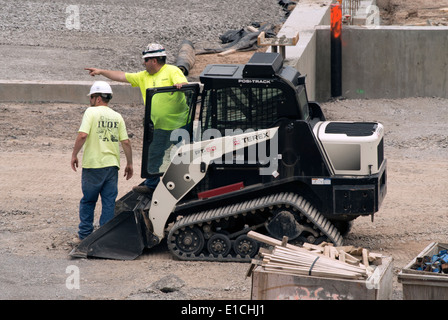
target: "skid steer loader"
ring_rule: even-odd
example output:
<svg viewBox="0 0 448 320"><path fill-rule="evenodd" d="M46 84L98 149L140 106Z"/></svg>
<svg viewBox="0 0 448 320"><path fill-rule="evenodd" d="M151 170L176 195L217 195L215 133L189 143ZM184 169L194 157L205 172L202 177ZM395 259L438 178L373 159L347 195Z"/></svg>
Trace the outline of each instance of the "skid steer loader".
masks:
<svg viewBox="0 0 448 320"><path fill-rule="evenodd" d="M237 261L250 261L258 252L259 244L246 235L251 229L281 240L286 235L291 243L318 243L325 241L340 245L353 220L360 216L374 215L379 209L387 191L386 160L384 156L384 127L376 122L327 121L318 103L308 101L304 76L290 66L284 66L282 56L276 53L255 53L246 65L208 65L201 74L199 83L188 84L179 90L173 87L148 89L145 110L145 121L141 177L146 178L157 174L161 180L151 197L130 192L117 201L115 217L84 240L69 254L73 257L90 257L128 260L137 258L145 250L164 243L175 257L182 260ZM154 133L154 125L151 119L151 108L158 95L176 95L181 95L179 99L188 109L189 118L183 130L176 130L182 138L174 137L172 147L165 152L166 160L157 173L150 172L148 164L148 152Z"/></svg>

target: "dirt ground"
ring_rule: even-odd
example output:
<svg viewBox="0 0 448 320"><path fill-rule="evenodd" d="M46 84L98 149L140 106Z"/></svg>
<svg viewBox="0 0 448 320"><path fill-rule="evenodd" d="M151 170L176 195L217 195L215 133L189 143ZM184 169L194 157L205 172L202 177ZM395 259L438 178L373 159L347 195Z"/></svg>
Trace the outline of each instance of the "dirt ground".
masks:
<svg viewBox="0 0 448 320"><path fill-rule="evenodd" d="M0 211L0 241L1 267L0 282L5 288L0 293L1 299L250 299L251 279L244 277L249 265L238 263L183 262L173 260L164 247L145 253L135 261L119 261L88 259L69 259L68 254L72 248L78 222L77 211L80 197L80 172L73 172L70 167L71 150L85 105L57 104L3 104L0 108L0 156L2 205ZM448 144L446 124L448 120L448 100L433 98L412 98L396 100L343 100L321 104L328 119L371 121L379 121L384 124L386 131L385 153L388 160L388 193L382 207L372 223L370 218L358 218L345 242L393 257L395 274L432 241L447 242L448 220L445 215L448 204L446 193L448 177ZM141 154L141 109L126 105L113 105L114 109L122 113L126 119L134 148L135 170L139 173ZM180 292L163 294L146 289L155 281L174 274L186 283ZM65 287L66 268L73 265L80 269L81 289L70 290ZM141 180L138 175L128 181L119 178L120 197ZM401 284L395 283L394 298L400 299Z"/></svg>
<svg viewBox="0 0 448 320"><path fill-rule="evenodd" d="M90 259L70 259L67 254L72 250L78 223L78 204L81 197L80 180L81 174L70 169L70 155L82 115L87 105L87 100L85 105L61 104L26 104L0 103L0 257L0 299L121 299L182 300L251 299L251 279L245 277L249 264L238 263L184 262L173 260L163 245L154 250L146 252L135 261L121 261ZM402 287L397 281L396 273L431 242L448 242L447 196L448 176L448 100L430 97L393 100L340 100L321 103L328 120L380 121L385 127L385 154L388 161L388 193L382 207L372 222L370 218L358 218L344 243L364 247L394 258L394 299L402 299ZM431 20L446 23L447 12L439 9L448 7L448 1L412 1L418 7L410 7L410 1L390 1L380 7L385 13L386 24L420 24ZM117 105L112 103L112 107L124 115L134 150L135 177L128 181L120 177L119 197L142 181L139 177L142 131L141 125L142 109L128 105ZM179 290L164 292L154 289L154 283L165 277L177 282ZM223 61L215 55L206 55L199 58L192 75L210 61ZM245 62L253 53L242 53L229 56L223 62ZM70 288L72 270L79 270L80 288Z"/></svg>
<svg viewBox="0 0 448 320"><path fill-rule="evenodd" d="M423 0L415 0L411 1L405 0L376 0L381 13L381 24L386 25L437 26L448 26L448 0L442 0L433 1Z"/></svg>

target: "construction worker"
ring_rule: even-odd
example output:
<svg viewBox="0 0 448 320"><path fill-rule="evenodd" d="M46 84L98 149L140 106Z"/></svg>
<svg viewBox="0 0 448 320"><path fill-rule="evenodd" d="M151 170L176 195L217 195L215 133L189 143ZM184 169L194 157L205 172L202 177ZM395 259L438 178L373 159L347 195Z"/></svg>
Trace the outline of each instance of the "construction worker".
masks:
<svg viewBox="0 0 448 320"><path fill-rule="evenodd" d="M99 222L100 227L114 217L115 201L118 194L118 173L120 166L120 151L119 144L121 143L126 159L126 166L124 170L124 176L128 181L133 175L132 148L122 116L117 112L111 109L108 104L112 97L112 90L109 84L103 81L97 81L92 85L88 95L90 99L90 106L84 113L72 153L71 164L72 169L76 172L79 164L78 153L84 147L82 162L82 188L83 196L80 201L79 212L80 221L78 235L80 241L93 232L94 211L99 195L101 195L102 210Z"/></svg>
<svg viewBox="0 0 448 320"><path fill-rule="evenodd" d="M184 85L188 83L186 78L180 69L177 66L166 64L166 50L161 44L149 43L142 53L143 64L146 70L135 73L128 73L121 71L106 70L94 68L86 68L91 76L101 75L115 81L126 82L130 83L134 87L139 87L141 91L144 103L146 103L146 90L149 88L169 86L174 86L179 89ZM178 92L171 94L159 94L154 97L151 104L151 118L154 124L153 140L149 148L148 172L153 173L158 173L166 151L174 142L169 140L173 130L181 128L186 125L188 113L188 107L183 93ZM133 191L140 193L151 195L156 187L160 179L158 175L146 179L143 185L134 187Z"/></svg>

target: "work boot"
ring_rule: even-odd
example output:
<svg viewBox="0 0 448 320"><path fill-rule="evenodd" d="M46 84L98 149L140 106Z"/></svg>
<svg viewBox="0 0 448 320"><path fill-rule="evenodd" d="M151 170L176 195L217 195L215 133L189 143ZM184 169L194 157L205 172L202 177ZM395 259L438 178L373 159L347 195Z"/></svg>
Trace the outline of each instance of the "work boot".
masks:
<svg viewBox="0 0 448 320"><path fill-rule="evenodd" d="M72 246L73 247L77 247L82 241L82 239L78 238L80 237L76 235L70 242L70 243Z"/></svg>
<svg viewBox="0 0 448 320"><path fill-rule="evenodd" d="M140 185L138 186L134 186L132 189L134 192L147 195L152 195L154 191L154 189L152 188L150 188L144 185Z"/></svg>

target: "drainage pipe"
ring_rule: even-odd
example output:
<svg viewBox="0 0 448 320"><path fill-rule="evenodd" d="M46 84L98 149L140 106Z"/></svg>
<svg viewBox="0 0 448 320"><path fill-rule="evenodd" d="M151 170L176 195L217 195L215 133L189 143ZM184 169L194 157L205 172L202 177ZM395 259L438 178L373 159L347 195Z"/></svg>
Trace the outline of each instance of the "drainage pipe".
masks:
<svg viewBox="0 0 448 320"><path fill-rule="evenodd" d="M189 72L194 65L195 61L195 53L194 46L192 42L188 40L184 40L181 44L177 58L176 62L176 66L177 66L181 69L185 76L188 76Z"/></svg>

